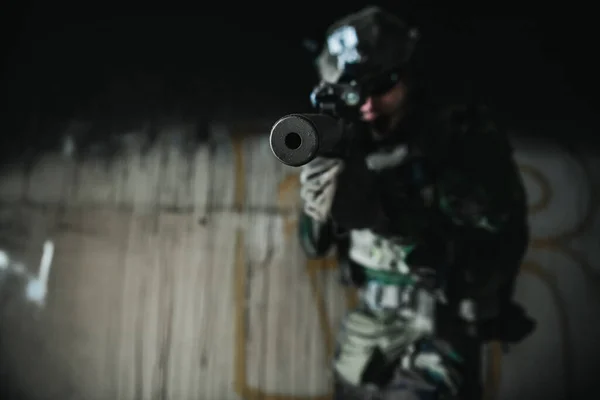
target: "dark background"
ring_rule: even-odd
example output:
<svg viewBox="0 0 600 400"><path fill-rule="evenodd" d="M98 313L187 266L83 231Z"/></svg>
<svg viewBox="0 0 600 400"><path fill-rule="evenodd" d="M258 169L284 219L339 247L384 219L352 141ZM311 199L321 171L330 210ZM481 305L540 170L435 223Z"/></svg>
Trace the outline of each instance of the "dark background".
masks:
<svg viewBox="0 0 600 400"><path fill-rule="evenodd" d="M274 120L284 113L309 111L308 95L317 78L311 64L313 56L301 45L306 38L322 42L324 30L333 20L368 4L354 1L244 3L195 1L183 7L173 3L87 2L76 3L9 1L0 4L2 64L0 79L0 156L3 162L32 149L45 149L58 143L67 123L74 118L92 121L99 140L108 135L141 127L145 122L176 118L194 119L201 128L213 120L228 121L267 118ZM511 128L534 135L550 136L565 141L597 142L598 75L596 15L592 7L572 2L523 2L517 3L491 1L475 6L458 1L438 5L423 1L377 2L420 28L423 35L418 59L422 75L437 96L452 101L471 98L493 105Z"/></svg>
<svg viewBox="0 0 600 400"><path fill-rule="evenodd" d="M572 2L553 5L535 2L514 4L492 1L476 6L463 2L446 2L442 5L421 1L387 2L269 2L258 3L194 2L181 6L175 3L75 3L10 1L3 3L3 62L2 88L3 149L14 149L56 141L67 120L75 117L92 120L104 133L134 128L147 118L187 117L206 122L214 119L231 120L274 118L283 113L309 110L308 95L317 78L311 64L313 57L302 45L303 39L315 39L321 43L325 29L333 20L369 4L380 4L421 28L422 38L419 60L422 74L439 98L473 98L491 105L502 114L511 126L537 134L594 139L594 115L597 105L597 60L593 9Z"/></svg>

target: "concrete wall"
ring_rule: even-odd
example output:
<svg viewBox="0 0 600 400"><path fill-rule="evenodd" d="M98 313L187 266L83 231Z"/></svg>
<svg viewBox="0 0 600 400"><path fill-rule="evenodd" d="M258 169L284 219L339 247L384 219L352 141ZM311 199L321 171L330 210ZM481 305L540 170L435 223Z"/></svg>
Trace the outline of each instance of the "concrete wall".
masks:
<svg viewBox="0 0 600 400"><path fill-rule="evenodd" d="M0 275L0 339L3 381L15 383L5 398L168 399L324 399L329 397L328 359L331 352L334 327L354 296L340 290L333 262L306 262L295 239L295 211L298 207L296 170L280 165L271 154L265 135L255 135L268 125L214 126L210 142L195 147L180 139L195 128L190 124L160 128L158 142L146 152L141 151L144 132L133 132L124 151L110 160L90 157L78 162L58 154L47 154L29 171L18 164L5 171L0 182L0 247L7 257ZM486 351L486 398L514 400L579 394L588 383L589 355L600 330L598 319L600 262L595 236L600 228L595 189L600 181L600 162L588 148L569 152L559 145L518 140L518 155L530 197L533 240L518 286L518 297L538 321L538 331L506 355L493 343ZM47 280L39 270L44 242L53 242L54 254ZM47 296L32 297L33 284L47 288Z"/></svg>

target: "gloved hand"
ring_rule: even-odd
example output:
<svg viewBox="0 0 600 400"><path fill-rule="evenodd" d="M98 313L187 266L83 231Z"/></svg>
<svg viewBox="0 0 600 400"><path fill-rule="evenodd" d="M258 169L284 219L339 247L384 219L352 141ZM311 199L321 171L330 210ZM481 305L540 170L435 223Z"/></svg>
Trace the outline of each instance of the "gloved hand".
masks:
<svg viewBox="0 0 600 400"><path fill-rule="evenodd" d="M336 189L336 178L342 170L343 164L342 160L318 157L301 168L300 179L301 188L300 195L304 203L304 212L316 221L322 222L326 221L329 215Z"/></svg>
<svg viewBox="0 0 600 400"><path fill-rule="evenodd" d="M478 332L481 339L486 342L496 340L509 344L515 344L520 342L533 333L536 328L537 323L533 318L528 315L521 305L511 302L502 308L500 314L495 318L478 322Z"/></svg>
<svg viewBox="0 0 600 400"><path fill-rule="evenodd" d="M409 347L402 358L401 368L408 375L432 385L436 388L439 394L440 398L447 398L451 399L457 396L461 378L458 369L463 360L446 341L424 338Z"/></svg>

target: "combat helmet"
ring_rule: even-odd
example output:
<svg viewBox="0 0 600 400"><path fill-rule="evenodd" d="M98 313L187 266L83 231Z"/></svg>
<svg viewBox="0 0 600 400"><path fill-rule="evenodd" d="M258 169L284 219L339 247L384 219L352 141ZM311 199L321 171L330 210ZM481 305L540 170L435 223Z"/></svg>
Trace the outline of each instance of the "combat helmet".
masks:
<svg viewBox="0 0 600 400"><path fill-rule="evenodd" d="M376 6L370 6L340 19L329 27L326 32L326 39L323 48L316 61L317 68L320 79L325 82L334 84L354 81L372 86L374 92L379 86L383 91L396 81L402 78L419 37L419 33L417 29L409 27L406 23L394 15Z"/></svg>

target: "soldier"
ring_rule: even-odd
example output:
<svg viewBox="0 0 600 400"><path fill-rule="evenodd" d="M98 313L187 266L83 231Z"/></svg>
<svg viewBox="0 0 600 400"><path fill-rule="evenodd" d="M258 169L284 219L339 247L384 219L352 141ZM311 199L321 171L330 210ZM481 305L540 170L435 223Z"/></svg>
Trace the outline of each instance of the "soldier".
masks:
<svg viewBox="0 0 600 400"><path fill-rule="evenodd" d="M496 328L504 325L517 309L511 300L515 277L528 243L526 196L507 136L493 123L484 109L473 107L439 108L418 87L412 69L413 53L420 35L401 20L377 7L369 7L335 22L328 30L326 43L316 62L322 84L353 84L365 95L353 128L358 138L347 158L319 157L301 168L301 194L303 209L300 217L299 234L304 249L309 257L324 257L335 247L343 283L358 288L360 305L344 317L338 336L333 366L337 399L398 398L465 398L463 381L468 369L464 361L464 343L477 343L504 334Z"/></svg>

